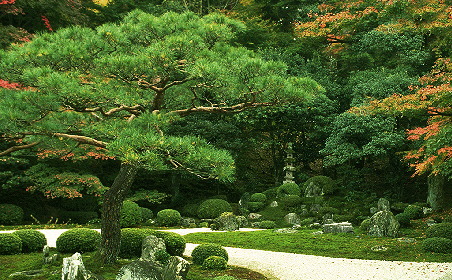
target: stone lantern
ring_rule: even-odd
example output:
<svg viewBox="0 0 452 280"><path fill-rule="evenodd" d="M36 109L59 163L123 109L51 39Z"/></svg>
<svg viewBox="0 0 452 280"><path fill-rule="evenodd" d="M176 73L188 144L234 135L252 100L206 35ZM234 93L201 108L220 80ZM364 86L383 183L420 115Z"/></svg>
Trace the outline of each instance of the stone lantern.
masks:
<svg viewBox="0 0 452 280"><path fill-rule="evenodd" d="M292 148L292 143L289 142L285 151L287 155L285 161L286 164L284 168L285 175L285 179L283 182L283 184L290 183L295 183L293 173L296 169L294 166L294 160L295 162L294 155L294 151Z"/></svg>

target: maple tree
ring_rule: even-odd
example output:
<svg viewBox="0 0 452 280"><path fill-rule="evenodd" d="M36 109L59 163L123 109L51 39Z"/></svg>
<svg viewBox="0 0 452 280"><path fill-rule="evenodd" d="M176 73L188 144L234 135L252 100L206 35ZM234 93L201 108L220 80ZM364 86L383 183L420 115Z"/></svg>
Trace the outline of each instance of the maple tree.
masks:
<svg viewBox="0 0 452 280"><path fill-rule="evenodd" d="M84 156L98 148L105 156L113 157L121 162L120 170L113 183L103 195L102 214L102 260L106 263L114 263L118 254L120 233L120 208L139 168L154 170L178 169L207 179L233 180L234 163L228 151L215 148L201 138L188 135L170 135L167 127L176 120L193 114L208 113L232 114L255 108L280 105L289 102L302 102L314 94L321 94L323 89L311 79L289 76L283 63L264 60L251 51L229 44L236 34L245 28L242 23L218 14L212 14L201 18L192 13L167 13L158 17L134 10L119 24L105 24L94 30L75 26L36 36L30 43L14 46L8 51L0 51L2 79L18 83L30 90L0 89L0 129L4 139L15 144L1 155L5 156L13 152L21 153L30 148L44 155L59 156Z"/></svg>

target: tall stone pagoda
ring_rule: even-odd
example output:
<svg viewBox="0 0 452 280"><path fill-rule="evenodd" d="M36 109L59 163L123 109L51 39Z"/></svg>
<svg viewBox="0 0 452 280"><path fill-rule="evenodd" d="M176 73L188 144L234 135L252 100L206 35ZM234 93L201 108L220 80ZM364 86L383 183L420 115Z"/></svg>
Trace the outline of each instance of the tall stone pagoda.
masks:
<svg viewBox="0 0 452 280"><path fill-rule="evenodd" d="M294 160L295 162L294 155L294 151L292 147L292 143L289 142L285 151L287 155L285 160L286 166L284 167L285 175L285 179L283 182L283 184L288 183L295 183L293 173L296 169L294 166Z"/></svg>

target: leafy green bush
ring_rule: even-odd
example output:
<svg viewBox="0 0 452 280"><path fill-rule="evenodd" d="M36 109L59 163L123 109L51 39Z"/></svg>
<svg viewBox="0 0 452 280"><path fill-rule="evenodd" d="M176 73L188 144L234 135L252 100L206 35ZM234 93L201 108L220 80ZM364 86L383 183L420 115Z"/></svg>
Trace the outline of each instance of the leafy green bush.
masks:
<svg viewBox="0 0 452 280"><path fill-rule="evenodd" d="M400 213L396 215L395 214L395 219L398 221L402 228L403 227L409 227L411 222L410 215L404 212L405 213Z"/></svg>
<svg viewBox="0 0 452 280"><path fill-rule="evenodd" d="M165 226L174 226L179 225L181 221L181 217L180 213L176 210L172 209L166 209L159 211L157 214L157 220L160 225Z"/></svg>
<svg viewBox="0 0 452 280"><path fill-rule="evenodd" d="M334 180L329 177L320 175L319 176L315 176L310 178L303 184L303 188L304 190L312 183L315 185L319 186L324 194L331 194L333 193L335 189L335 185Z"/></svg>
<svg viewBox="0 0 452 280"><path fill-rule="evenodd" d="M204 228L208 228L209 226L208 222L201 222L200 224L199 222L199 227Z"/></svg>
<svg viewBox="0 0 452 280"><path fill-rule="evenodd" d="M207 258L206 258L203 263L202 268L208 270L223 270L227 268L227 262L223 257L217 256L211 256Z"/></svg>
<svg viewBox="0 0 452 280"><path fill-rule="evenodd" d="M198 212L199 204L185 204L183 208L181 214L182 214L186 217L196 217L198 216Z"/></svg>
<svg viewBox="0 0 452 280"><path fill-rule="evenodd" d="M10 204L0 204L0 224L3 225L17 225L22 223L24 214L22 208L16 205Z"/></svg>
<svg viewBox="0 0 452 280"><path fill-rule="evenodd" d="M155 259L162 264L164 264L164 265L168 263L171 256L166 250L159 250L155 252Z"/></svg>
<svg viewBox="0 0 452 280"><path fill-rule="evenodd" d="M438 237L431 237L433 238L428 238L423 241L422 246L423 250L430 252L441 253L452 253L452 240L450 239Z"/></svg>
<svg viewBox="0 0 452 280"><path fill-rule="evenodd" d="M155 236L164 240L166 247L167 252L171 255L174 256L182 256L186 246L186 242L184 238L184 237L179 234L171 232L159 231L155 231Z"/></svg>
<svg viewBox="0 0 452 280"><path fill-rule="evenodd" d="M319 212L319 215L324 216L322 215L329 214L336 214L336 215L340 213L340 210L336 208L327 206L323 207L322 207Z"/></svg>
<svg viewBox="0 0 452 280"><path fill-rule="evenodd" d="M360 229L364 231L365 232L367 232L369 230L370 224L370 219L366 219L362 221L360 227Z"/></svg>
<svg viewBox="0 0 452 280"><path fill-rule="evenodd" d="M300 205L302 201L301 197L297 195L286 195L280 199L280 204L283 208L294 207Z"/></svg>
<svg viewBox="0 0 452 280"><path fill-rule="evenodd" d="M65 253L73 253L77 252L82 253L87 252L91 252L96 250L100 244L101 239L101 235L98 231L86 228L74 228L68 230L64 232L57 238L56 243L56 248L58 252Z"/></svg>
<svg viewBox="0 0 452 280"><path fill-rule="evenodd" d="M403 214L404 213L409 216L410 220L413 220L418 219L423 217L423 209L420 207L416 205L408 205L404 210Z"/></svg>
<svg viewBox="0 0 452 280"><path fill-rule="evenodd" d="M431 226L425 231L427 238L439 237L442 238L452 239L452 223L443 223L445 222L439 224L435 224Z"/></svg>
<svg viewBox="0 0 452 280"><path fill-rule="evenodd" d="M267 198L265 194L263 193L255 193L251 195L250 201L253 202L258 202L265 203L267 200Z"/></svg>
<svg viewBox="0 0 452 280"><path fill-rule="evenodd" d="M277 197L277 189L278 189L276 186L275 188L271 188L264 191L263 194L265 194L267 198L267 200L275 200Z"/></svg>
<svg viewBox="0 0 452 280"><path fill-rule="evenodd" d="M144 238L150 235L156 235L156 231L148 229L130 228L122 228L121 231L121 237L119 257L124 258L130 258L137 257L141 256L142 244Z"/></svg>
<svg viewBox="0 0 452 280"><path fill-rule="evenodd" d="M141 207L136 203L132 201L127 200L123 202L123 205L121 211L121 217L120 224L122 228L126 228L135 226L140 224L143 220Z"/></svg>
<svg viewBox="0 0 452 280"><path fill-rule="evenodd" d="M22 242L19 236L15 235L11 233L0 233L0 255L8 255L17 254L21 252L22 248Z"/></svg>
<svg viewBox="0 0 452 280"><path fill-rule="evenodd" d="M208 199L201 203L201 204L198 209L198 217L201 219L214 219L220 216L222 213L227 212L232 212L232 208L230 204L226 201L221 199Z"/></svg>
<svg viewBox="0 0 452 280"><path fill-rule="evenodd" d="M152 210L149 209L144 207L141 207L142 217L143 221L146 221L153 218L154 215L153 214Z"/></svg>
<svg viewBox="0 0 452 280"><path fill-rule="evenodd" d="M274 221L266 220L259 223L259 228L264 229L272 229L276 228L276 223Z"/></svg>
<svg viewBox="0 0 452 280"><path fill-rule="evenodd" d="M251 212L257 212L262 209L264 208L265 204L262 202L255 202L251 201L247 203L248 209Z"/></svg>
<svg viewBox="0 0 452 280"><path fill-rule="evenodd" d="M293 183L285 183L277 188L277 197L281 197L279 198L289 195L295 195L300 196L301 192L300 188L297 184Z"/></svg>
<svg viewBox="0 0 452 280"><path fill-rule="evenodd" d="M217 244L209 243L205 244L202 244L197 246L192 252L193 263L198 265L202 265L204 262L204 260L211 256L216 256L223 257L227 262L228 260L228 254L226 250L221 246Z"/></svg>
<svg viewBox="0 0 452 280"><path fill-rule="evenodd" d="M45 236L42 232L36 230L30 229L21 229L23 230L18 230L12 233L16 235L21 239L22 243L22 252L26 253L33 252L37 252L42 251L43 247L47 244L47 240Z"/></svg>

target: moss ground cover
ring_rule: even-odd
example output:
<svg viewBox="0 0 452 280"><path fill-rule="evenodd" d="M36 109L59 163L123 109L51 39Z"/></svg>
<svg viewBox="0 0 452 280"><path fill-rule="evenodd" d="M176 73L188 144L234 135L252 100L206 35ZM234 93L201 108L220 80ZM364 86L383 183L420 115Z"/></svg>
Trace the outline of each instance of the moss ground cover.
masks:
<svg viewBox="0 0 452 280"><path fill-rule="evenodd" d="M451 254L430 253L423 250L421 246L421 242L423 238L417 238L415 243L402 242L391 238L378 238L369 236L362 234L358 231L354 234L327 234L317 235L311 234L316 230L302 230L297 233L289 234L276 233L271 230L264 231L248 232L195 233L184 236L187 242L192 243L216 243L223 246L264 250L331 257L339 258L366 259L395 261L424 262L451 262ZM376 246L381 246L387 249L384 251L374 251L370 249Z"/></svg>

